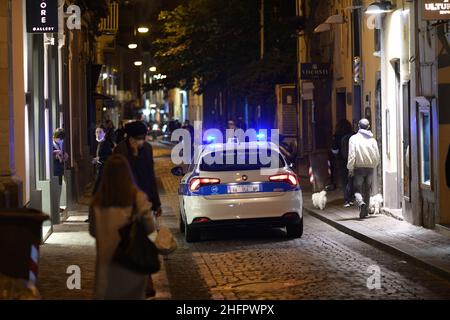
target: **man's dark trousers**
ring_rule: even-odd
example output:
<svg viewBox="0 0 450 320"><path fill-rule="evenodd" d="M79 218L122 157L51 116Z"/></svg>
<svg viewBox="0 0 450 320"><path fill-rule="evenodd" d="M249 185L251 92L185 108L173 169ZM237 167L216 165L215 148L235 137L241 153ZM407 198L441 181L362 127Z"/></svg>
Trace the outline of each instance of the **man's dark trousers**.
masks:
<svg viewBox="0 0 450 320"><path fill-rule="evenodd" d="M373 178L374 170L373 168L354 168L354 181L355 199L357 204L360 209L360 218L368 216L368 207L370 203L370 197L372 189Z"/></svg>

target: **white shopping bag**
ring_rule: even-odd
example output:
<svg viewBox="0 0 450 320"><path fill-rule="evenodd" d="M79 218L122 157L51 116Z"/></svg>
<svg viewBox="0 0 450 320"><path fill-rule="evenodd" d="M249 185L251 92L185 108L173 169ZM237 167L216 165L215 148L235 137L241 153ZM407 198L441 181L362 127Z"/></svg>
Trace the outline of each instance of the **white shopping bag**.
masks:
<svg viewBox="0 0 450 320"><path fill-rule="evenodd" d="M158 219L155 219L157 230L150 235L150 238L154 243L158 250L161 255L167 255L173 252L177 249L177 243L175 238L169 228L160 225Z"/></svg>

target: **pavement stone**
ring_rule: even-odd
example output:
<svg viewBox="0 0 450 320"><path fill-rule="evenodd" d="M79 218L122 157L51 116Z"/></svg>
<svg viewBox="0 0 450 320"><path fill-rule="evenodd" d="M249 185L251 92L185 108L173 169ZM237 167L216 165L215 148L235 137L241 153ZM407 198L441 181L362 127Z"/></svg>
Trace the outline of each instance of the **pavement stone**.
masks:
<svg viewBox="0 0 450 320"><path fill-rule="evenodd" d="M444 235L433 230L419 227L383 214L371 215L366 219L363 220L359 219L359 211L355 208L343 208L339 201L334 201L323 211L317 209L313 207L310 194L304 193L304 209L314 216L346 233L356 237L361 240L393 253L449 279L450 279L450 237Z"/></svg>
<svg viewBox="0 0 450 320"><path fill-rule="evenodd" d="M162 151L155 145L155 169L162 186L161 197L163 212L161 223L170 228L178 241L178 250L163 260L163 271L154 276L155 286L158 293L157 299L183 299L190 300L203 299L228 300L251 299L436 299L450 299L450 282L443 278L416 266L403 259L367 244L332 227L309 214L304 215L305 232L301 239L288 239L283 229L230 229L204 233L202 241L188 244L178 229L178 197L176 193L179 179L170 174L171 163L166 150ZM87 225L71 219L57 228L46 244L42 246L39 285L43 297L47 299L90 299L94 283L95 246L87 232ZM65 271L69 263L78 263L82 266L83 290L68 291L65 285L67 277ZM372 266L380 267L381 288L374 290L367 289L367 282L371 274L367 269ZM77 219L86 214L81 206Z"/></svg>

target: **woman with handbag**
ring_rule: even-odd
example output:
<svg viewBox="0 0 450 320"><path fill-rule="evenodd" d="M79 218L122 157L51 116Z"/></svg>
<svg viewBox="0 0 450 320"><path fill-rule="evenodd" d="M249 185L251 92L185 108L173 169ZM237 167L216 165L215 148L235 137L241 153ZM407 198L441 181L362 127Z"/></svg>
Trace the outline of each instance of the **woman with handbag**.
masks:
<svg viewBox="0 0 450 320"><path fill-rule="evenodd" d="M96 238L97 258L96 265L96 278L95 299L145 299L145 291L148 279L150 273L155 272L159 269L159 262L156 248L147 236L155 230L154 217L151 210L152 205L148 200L146 194L138 189L133 180L132 173L127 160L124 156L115 154L111 156L106 163L98 191L95 195L90 210L89 216L90 225L89 230L91 235ZM152 259L153 268L149 268L148 259Z"/></svg>

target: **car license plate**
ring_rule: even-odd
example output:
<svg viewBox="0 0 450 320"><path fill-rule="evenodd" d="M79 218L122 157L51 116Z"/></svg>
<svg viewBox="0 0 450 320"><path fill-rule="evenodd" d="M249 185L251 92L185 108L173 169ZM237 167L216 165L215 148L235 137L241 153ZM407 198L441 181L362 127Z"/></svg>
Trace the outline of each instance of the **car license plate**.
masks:
<svg viewBox="0 0 450 320"><path fill-rule="evenodd" d="M236 185L228 186L228 193L248 193L259 192L260 190L260 185L258 184L252 184L250 185Z"/></svg>

